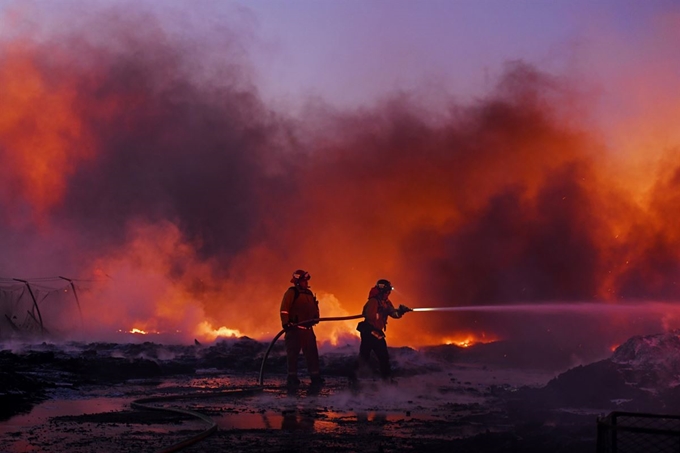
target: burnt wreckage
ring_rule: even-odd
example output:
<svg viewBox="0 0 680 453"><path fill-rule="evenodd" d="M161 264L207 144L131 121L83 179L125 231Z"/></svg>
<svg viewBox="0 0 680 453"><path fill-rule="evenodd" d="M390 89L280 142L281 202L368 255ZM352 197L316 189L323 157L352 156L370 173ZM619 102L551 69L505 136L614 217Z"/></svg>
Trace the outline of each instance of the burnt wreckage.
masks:
<svg viewBox="0 0 680 453"><path fill-rule="evenodd" d="M28 280L17 278L0 278L0 341L5 340L18 339L25 340L51 338L57 338L62 334L82 327L83 321L82 311L77 288L74 280L63 276Z"/></svg>

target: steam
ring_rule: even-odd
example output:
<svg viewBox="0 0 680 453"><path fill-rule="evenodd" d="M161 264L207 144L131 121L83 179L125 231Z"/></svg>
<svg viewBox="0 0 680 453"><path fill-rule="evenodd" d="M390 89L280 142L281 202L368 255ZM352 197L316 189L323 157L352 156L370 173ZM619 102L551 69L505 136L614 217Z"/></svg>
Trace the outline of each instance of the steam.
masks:
<svg viewBox="0 0 680 453"><path fill-rule="evenodd" d="M66 275L77 280L106 275L82 300L89 337L102 338L135 328L176 334L179 341L191 341L205 321L217 332L221 327L263 340L279 332L278 307L293 269L308 269L324 317L359 314L369 289L380 278L388 278L398 287L392 301L415 307L562 303L678 300L679 236L674 230L680 169L672 152L649 192L635 193L611 169L606 147L580 119L572 105L585 101L570 83L520 61L509 62L495 89L470 106L450 101L448 111L434 110L405 92L354 111L337 112L320 102L310 104L303 122L271 110L260 98L239 35L223 29L218 41L225 45L222 57L216 57L213 46L181 38L148 13L111 10L88 16L76 30L67 34L41 30L50 39L36 39L34 29L8 35L0 45L0 100L11 107L0 118L0 242L5 258L0 267L3 278ZM677 315L632 317L620 312L587 316L577 313L554 320L530 314L473 313L413 314L389 323L388 340L392 346L436 344L450 337L543 338L593 345L589 354L596 355L630 335L676 326ZM356 338L353 323L319 327L320 340L338 344Z"/></svg>

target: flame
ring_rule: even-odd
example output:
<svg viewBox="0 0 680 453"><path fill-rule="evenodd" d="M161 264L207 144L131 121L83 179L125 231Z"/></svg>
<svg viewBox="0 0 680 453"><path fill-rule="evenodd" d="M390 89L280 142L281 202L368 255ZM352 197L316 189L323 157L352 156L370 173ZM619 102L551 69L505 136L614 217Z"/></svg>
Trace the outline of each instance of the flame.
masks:
<svg viewBox="0 0 680 453"><path fill-rule="evenodd" d="M465 348L478 344L488 343L498 341L498 338L492 335L488 335L484 332L478 334L470 333L466 334L462 334L452 337L445 337L441 342L441 344L451 345L455 345L460 347Z"/></svg>
<svg viewBox="0 0 680 453"><path fill-rule="evenodd" d="M230 329L224 326L218 328L214 328L210 322L204 321L198 325L195 331L196 336L208 341L213 341L218 338L226 338L233 337L238 338L244 336L239 330L235 329Z"/></svg>
<svg viewBox="0 0 680 453"><path fill-rule="evenodd" d="M208 288L212 285L211 267L196 258L193 246L185 242L176 225L169 223L154 224L134 223L129 226L129 242L123 247L93 263L93 274L107 276L90 290L90 305L84 308L85 313L91 321L87 326L94 331L105 331L105 327L117 324L121 318L133 318L138 329L147 332L176 332L187 341L193 340L189 337L196 327L207 318L201 304L201 298L220 298ZM187 273L180 275L175 268L176 278L167 278L177 257L185 263ZM102 269L114 270L103 273ZM202 294L196 291L202 288Z"/></svg>
<svg viewBox="0 0 680 453"><path fill-rule="evenodd" d="M143 330L135 328L131 328L133 329L129 330L129 333L145 335L146 335L150 332L147 332Z"/></svg>

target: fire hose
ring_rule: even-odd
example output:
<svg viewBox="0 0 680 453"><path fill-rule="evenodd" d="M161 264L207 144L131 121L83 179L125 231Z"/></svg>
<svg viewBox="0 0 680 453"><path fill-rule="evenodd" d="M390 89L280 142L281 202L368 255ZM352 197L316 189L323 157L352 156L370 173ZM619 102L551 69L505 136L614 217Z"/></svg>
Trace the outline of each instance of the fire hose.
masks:
<svg viewBox="0 0 680 453"><path fill-rule="evenodd" d="M286 328L282 329L272 340L265 354L264 354L260 370L258 383L261 387L263 384L263 373L266 360L271 350L278 339L290 328L294 328L301 324L307 324L311 322L306 320L304 323L291 324ZM356 319L364 317L363 313L358 315L354 315L342 317L334 317L316 318L311 321L313 323L332 321L340 321ZM402 315L407 312L419 310L417 309L411 309L401 304L398 310Z"/></svg>
<svg viewBox="0 0 680 453"><path fill-rule="evenodd" d="M144 398L136 400L131 403L131 407L135 409L171 412L179 414L191 416L199 419L208 424L208 428L197 434L171 446L158 451L155 453L170 453L178 451L203 439L214 433L217 429L217 424L209 417L198 412L184 409L151 405L150 403L168 402L183 399L210 398L227 395L246 394L252 394L263 389L259 388L253 388L251 389L239 389L216 392L210 392L198 394L184 395L175 395Z"/></svg>

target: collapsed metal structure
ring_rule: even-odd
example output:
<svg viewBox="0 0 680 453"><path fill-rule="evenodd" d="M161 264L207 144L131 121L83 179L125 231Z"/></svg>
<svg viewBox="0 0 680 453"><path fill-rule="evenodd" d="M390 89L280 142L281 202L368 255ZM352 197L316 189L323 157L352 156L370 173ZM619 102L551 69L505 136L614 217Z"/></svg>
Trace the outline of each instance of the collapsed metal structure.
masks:
<svg viewBox="0 0 680 453"><path fill-rule="evenodd" d="M61 276L31 279L13 278L0 278L0 340L15 339L42 339L59 333L70 326L83 324L82 311L77 289L73 279Z"/></svg>

